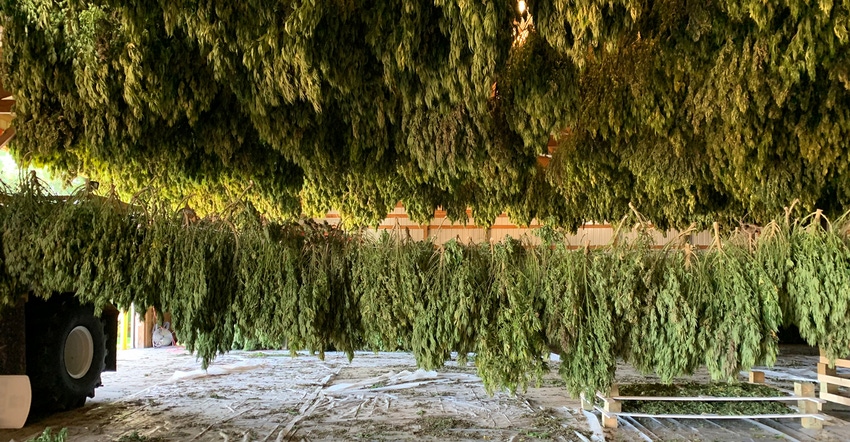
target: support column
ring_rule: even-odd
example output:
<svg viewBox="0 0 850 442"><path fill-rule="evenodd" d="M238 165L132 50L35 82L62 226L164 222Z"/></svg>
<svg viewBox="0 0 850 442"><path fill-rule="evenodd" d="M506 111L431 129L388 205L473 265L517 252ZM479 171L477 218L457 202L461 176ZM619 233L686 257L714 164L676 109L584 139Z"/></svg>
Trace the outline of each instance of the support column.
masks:
<svg viewBox="0 0 850 442"><path fill-rule="evenodd" d="M614 383L609 391L604 403L604 411L611 413L617 413L621 412L621 402L620 402L611 398L619 396L619 391L618 386ZM603 414L602 417L602 425L606 428L618 428L618 420L617 416L611 416L609 417Z"/></svg>
<svg viewBox="0 0 850 442"><path fill-rule="evenodd" d="M794 384L796 396L815 398L815 388L814 383L808 382L795 382ZM800 400L798 403L798 407L801 413L806 414L817 414L817 404L814 402L806 400ZM810 417L805 417L801 419L802 428L811 429L822 429L822 421L818 419Z"/></svg>
<svg viewBox="0 0 850 442"><path fill-rule="evenodd" d="M156 312L153 307L149 307L145 314L144 325L144 348L152 348L153 346L152 333L157 320Z"/></svg>
<svg viewBox="0 0 850 442"><path fill-rule="evenodd" d="M820 382L820 396L823 400L823 394L839 394L839 385L826 382ZM818 365L818 371L819 379L822 375L827 376L837 376L837 368L830 368L827 363L820 362ZM833 403L826 402L824 403L819 403L817 408L821 411L826 411L833 410L836 408Z"/></svg>
<svg viewBox="0 0 850 442"><path fill-rule="evenodd" d="M765 382L765 375L763 371L751 370L749 373L749 383L756 384L764 384Z"/></svg>
<svg viewBox="0 0 850 442"><path fill-rule="evenodd" d="M594 403L593 398L588 399L583 392L581 394L580 392L580 397L582 408L583 410L588 411L593 411L594 409Z"/></svg>

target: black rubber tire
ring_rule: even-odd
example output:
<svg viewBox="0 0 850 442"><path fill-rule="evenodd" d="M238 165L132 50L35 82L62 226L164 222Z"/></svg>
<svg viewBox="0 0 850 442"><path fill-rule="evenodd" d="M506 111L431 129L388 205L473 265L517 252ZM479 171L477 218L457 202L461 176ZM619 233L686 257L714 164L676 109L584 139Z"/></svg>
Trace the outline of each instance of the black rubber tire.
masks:
<svg viewBox="0 0 850 442"><path fill-rule="evenodd" d="M93 307L80 305L72 295L57 295L47 302L39 300L30 300L27 307L27 373L30 378L33 394L33 410L42 411L70 410L84 405L87 397L94 397L94 389L101 385L101 374L105 367L105 358L106 352L104 330L101 320L93 315ZM65 365L65 347L68 336L78 326L85 327L91 336L93 345L92 359L88 371L78 379L74 379L68 372Z"/></svg>

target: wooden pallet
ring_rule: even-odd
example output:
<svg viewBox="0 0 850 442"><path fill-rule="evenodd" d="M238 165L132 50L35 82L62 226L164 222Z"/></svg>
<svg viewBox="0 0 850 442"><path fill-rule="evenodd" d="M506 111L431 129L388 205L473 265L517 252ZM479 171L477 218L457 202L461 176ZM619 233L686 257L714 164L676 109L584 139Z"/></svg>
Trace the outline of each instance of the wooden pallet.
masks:
<svg viewBox="0 0 850 442"><path fill-rule="evenodd" d="M825 416L818 413L818 408L826 399L815 397L814 383L795 382L795 394L791 396L769 397L669 397L619 396L618 388L615 384L606 396L599 392L596 396L603 401L604 407L592 406L592 408L600 412L603 427L615 429L618 425L618 417L642 417L688 419L764 419L799 418L803 427L813 429L821 429ZM698 415L680 414L663 414L625 413L621 411L623 401L722 401L733 402L766 401L796 402L800 413L782 414L738 415L724 415L702 414ZM751 375L751 379L763 379L763 374ZM587 408L591 408L589 403L583 397L583 405Z"/></svg>

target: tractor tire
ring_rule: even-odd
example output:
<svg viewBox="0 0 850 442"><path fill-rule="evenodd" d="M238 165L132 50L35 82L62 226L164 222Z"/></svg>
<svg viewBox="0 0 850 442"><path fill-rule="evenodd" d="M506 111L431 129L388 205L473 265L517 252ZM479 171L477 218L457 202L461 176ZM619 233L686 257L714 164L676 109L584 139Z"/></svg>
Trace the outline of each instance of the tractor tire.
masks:
<svg viewBox="0 0 850 442"><path fill-rule="evenodd" d="M104 330L101 320L94 316L93 307L83 306L71 295L56 295L48 301L31 300L32 306L28 305L27 324L27 373L30 378L33 394L33 410L48 411L70 410L84 405L87 397L94 397L94 389L101 385L101 374L105 367L106 352Z"/></svg>

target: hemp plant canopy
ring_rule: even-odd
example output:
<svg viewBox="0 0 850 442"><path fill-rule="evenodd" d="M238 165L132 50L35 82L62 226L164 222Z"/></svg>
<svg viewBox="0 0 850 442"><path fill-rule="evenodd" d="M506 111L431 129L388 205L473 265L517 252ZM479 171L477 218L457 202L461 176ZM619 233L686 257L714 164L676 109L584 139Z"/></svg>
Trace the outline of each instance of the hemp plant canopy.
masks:
<svg viewBox="0 0 850 442"><path fill-rule="evenodd" d="M438 204L458 219L468 206L483 225L505 210L519 223L536 218L573 228L584 220L620 220L631 202L659 226L748 218L764 223L796 198L805 210L820 208L829 216L850 208L850 160L846 140L850 139L850 43L848 39L848 3L825 0L723 0L703 2L676 0L530 0L524 17L514 1L410 0L395 1L147 0L0 0L3 31L2 84L15 95L17 136L11 148L18 159L115 183L125 195L152 185L176 200L193 194L192 206L215 211L254 182L247 198L260 211L280 218L338 208L353 225L377 222L400 200L416 220L428 219ZM553 133L560 144L548 168L536 164ZM534 18L524 38L516 38L518 20Z"/></svg>

